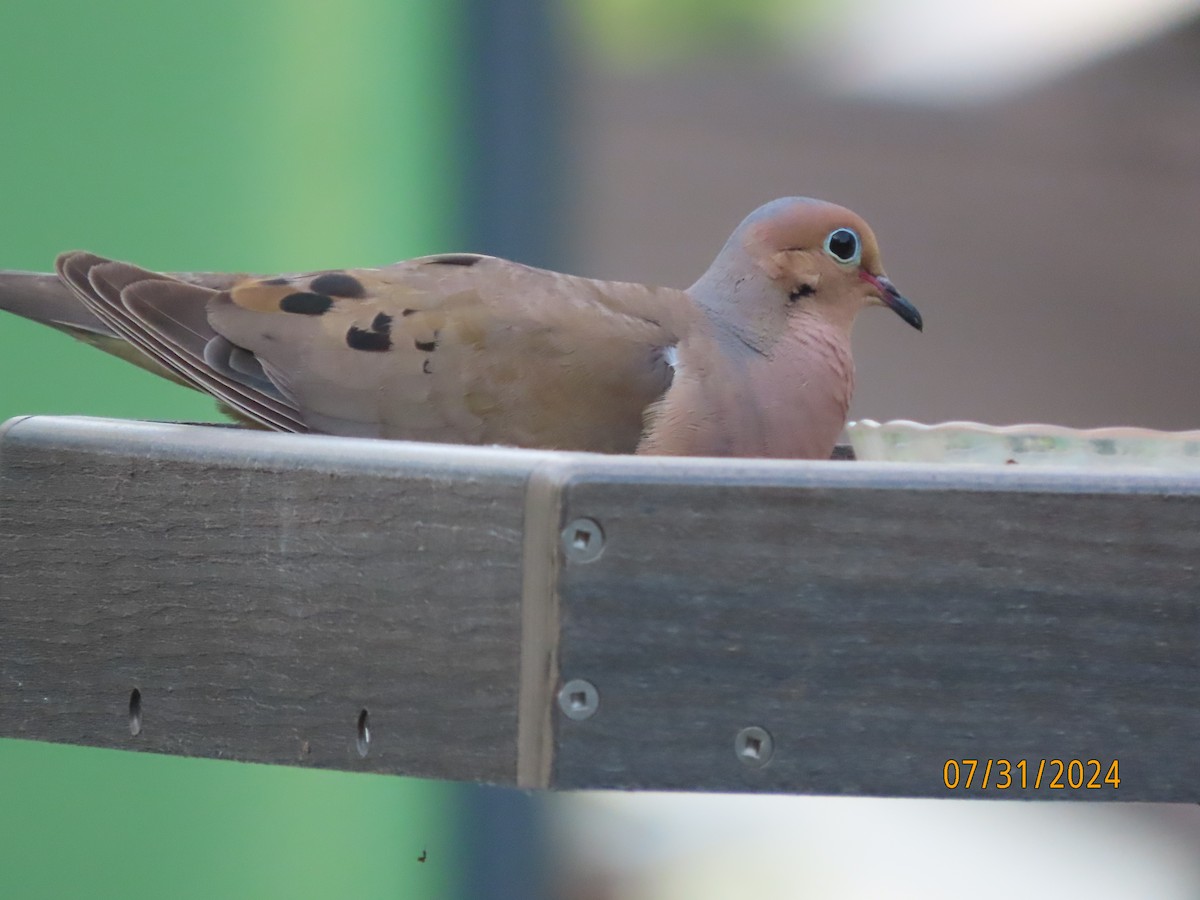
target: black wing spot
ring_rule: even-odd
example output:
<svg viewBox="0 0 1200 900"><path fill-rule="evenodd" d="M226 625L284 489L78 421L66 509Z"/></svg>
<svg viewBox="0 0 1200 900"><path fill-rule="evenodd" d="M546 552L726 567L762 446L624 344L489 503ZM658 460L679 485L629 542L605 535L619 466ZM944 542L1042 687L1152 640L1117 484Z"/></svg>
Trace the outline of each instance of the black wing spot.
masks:
<svg viewBox="0 0 1200 900"><path fill-rule="evenodd" d="M401 313L402 317L407 317L414 314L417 311L413 309L409 309L405 308L407 309L403 309Z"/></svg>
<svg viewBox="0 0 1200 900"><path fill-rule="evenodd" d="M323 294L307 292L297 292L285 296L279 303L279 308L284 312L306 315L322 315L332 308L333 304L332 298Z"/></svg>
<svg viewBox="0 0 1200 900"><path fill-rule="evenodd" d="M422 369L423 373L428 374L433 374L430 366L431 360L427 357L423 362Z"/></svg>
<svg viewBox="0 0 1200 900"><path fill-rule="evenodd" d="M366 293L363 285L357 278L344 272L328 272L311 279L310 288L314 291L341 298L358 299L365 297Z"/></svg>
<svg viewBox="0 0 1200 900"><path fill-rule="evenodd" d="M369 329L363 329L351 325L346 334L346 343L352 349L375 352L386 351L392 347L390 336L390 329L392 317L384 313L378 313Z"/></svg>
<svg viewBox="0 0 1200 900"><path fill-rule="evenodd" d="M437 339L430 341L426 341L414 340L415 348L423 352L432 353L437 347Z"/></svg>
<svg viewBox="0 0 1200 900"><path fill-rule="evenodd" d="M389 350L392 346L390 338L387 334L381 334L368 330L361 329L352 325L347 332L346 337L347 345L352 349L377 352Z"/></svg>
<svg viewBox="0 0 1200 900"><path fill-rule="evenodd" d="M281 286L291 284L291 279L286 277L276 277L264 280L261 283L265 285L274 286Z"/></svg>
<svg viewBox="0 0 1200 900"><path fill-rule="evenodd" d="M429 260L427 264L440 265L449 265L467 267L473 266L485 257L475 254L444 254L435 257Z"/></svg>

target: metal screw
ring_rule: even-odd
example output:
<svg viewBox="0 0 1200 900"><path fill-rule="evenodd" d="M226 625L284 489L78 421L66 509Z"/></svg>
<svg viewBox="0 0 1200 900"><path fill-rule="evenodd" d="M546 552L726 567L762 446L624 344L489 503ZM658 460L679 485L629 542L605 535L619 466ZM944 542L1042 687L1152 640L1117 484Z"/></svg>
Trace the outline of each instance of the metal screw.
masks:
<svg viewBox="0 0 1200 900"><path fill-rule="evenodd" d="M575 720L583 720L589 718L596 713L599 703L599 695L594 685L584 679L573 679L564 684L557 696L558 703L561 710L568 718Z"/></svg>
<svg viewBox="0 0 1200 900"><path fill-rule="evenodd" d="M765 729L755 726L750 726L740 730L737 734L735 740L735 752L739 760L748 767L758 768L766 765L772 757L774 748L772 736Z"/></svg>
<svg viewBox="0 0 1200 900"><path fill-rule="evenodd" d="M561 533L561 541L564 552L568 560L580 563L593 562L601 556L605 542L604 533L599 523L589 518L577 518L568 524Z"/></svg>

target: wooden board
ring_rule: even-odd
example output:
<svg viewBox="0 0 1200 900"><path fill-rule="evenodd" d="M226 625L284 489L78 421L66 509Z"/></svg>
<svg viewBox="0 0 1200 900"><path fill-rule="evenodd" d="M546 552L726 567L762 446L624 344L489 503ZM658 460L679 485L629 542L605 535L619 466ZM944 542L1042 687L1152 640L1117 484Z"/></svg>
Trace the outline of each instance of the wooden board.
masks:
<svg viewBox="0 0 1200 900"><path fill-rule="evenodd" d="M81 419L31 418L8 424L0 443L0 735L131 749L545 787L749 791L905 796L1197 801L1200 793L1200 477L852 463L640 459L365 441ZM581 704L566 715L557 695L565 682L587 683L564 700ZM140 691L140 734L130 734L130 694ZM361 757L358 718L365 708L371 740ZM981 788L987 760L1008 760L1008 789L995 762ZM968 791L965 760L980 760ZM1120 787L1105 780L1115 759Z"/></svg>
<svg viewBox="0 0 1200 900"><path fill-rule="evenodd" d="M1200 800L1200 500L1197 479L1061 472L858 465L799 468L590 466L560 473L563 524L585 516L602 526L604 551L594 562L560 561L558 662L562 680L583 679L597 688L598 712L579 722L556 710L550 781L556 787L792 792L892 796ZM734 750L744 728L765 729L774 751L765 767L746 766ZM980 761L967 791L968 760Z"/></svg>
<svg viewBox="0 0 1200 900"><path fill-rule="evenodd" d="M443 447L402 447L377 441L297 440L292 436L207 428L82 420L28 419L9 426L0 445L0 719L3 735L168 753L487 781L513 781L516 763L516 714L519 674L522 508L527 461L490 453L484 461ZM132 690L141 692L142 733L130 735L129 707ZM359 755L358 718L365 708L370 739L365 758Z"/></svg>

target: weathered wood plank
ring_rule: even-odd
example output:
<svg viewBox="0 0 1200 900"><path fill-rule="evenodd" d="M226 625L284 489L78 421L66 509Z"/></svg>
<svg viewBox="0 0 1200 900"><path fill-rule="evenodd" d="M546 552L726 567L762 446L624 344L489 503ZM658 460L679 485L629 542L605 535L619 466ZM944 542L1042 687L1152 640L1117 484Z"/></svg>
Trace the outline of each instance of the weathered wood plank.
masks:
<svg viewBox="0 0 1200 900"><path fill-rule="evenodd" d="M1030 782L1041 758L1120 760L1121 786L1090 790L990 790L970 796L1164 800L1200 800L1200 574L1200 479L1192 476L778 461L654 460L317 438L96 420L33 418L0 429L0 735L183 754L563 788L595 787L942 796L946 759L1028 759ZM772 740L770 762L748 767L734 753L738 733ZM370 746L359 756L356 719L369 709ZM141 732L130 735L130 692L141 695ZM574 679L586 682L565 699L580 706L564 715L558 691Z"/></svg>
<svg viewBox="0 0 1200 900"><path fill-rule="evenodd" d="M975 796L1079 799L1200 800L1200 484L1160 476L858 465L770 472L750 467L663 472L627 466L581 467L563 474L560 526L583 516L598 522L605 536L603 554L593 562L562 561L559 595L561 681L584 678L599 691L599 711L581 721L556 713L551 783L555 786L960 797L942 784L946 760L979 759ZM992 771L989 791L979 791L986 759L1029 760L1029 786L1042 758L1098 760L1119 760L1120 788L1052 789L996 790L999 766ZM735 755L735 737L746 727L764 728L773 740L773 756L764 767L747 766Z"/></svg>
<svg viewBox="0 0 1200 900"><path fill-rule="evenodd" d="M9 426L0 448L0 719L3 735L169 753L501 782L515 779L520 626L522 503L530 457L357 441L317 440L218 429L77 420L29 419ZM128 707L133 689L140 690L142 730L131 736ZM358 753L357 718L367 708L370 743L365 759Z"/></svg>

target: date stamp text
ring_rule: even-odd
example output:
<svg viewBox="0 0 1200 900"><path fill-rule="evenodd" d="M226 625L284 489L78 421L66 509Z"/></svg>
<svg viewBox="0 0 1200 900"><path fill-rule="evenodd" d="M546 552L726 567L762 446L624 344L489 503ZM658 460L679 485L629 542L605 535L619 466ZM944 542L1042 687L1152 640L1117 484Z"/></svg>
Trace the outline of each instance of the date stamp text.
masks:
<svg viewBox="0 0 1200 900"><path fill-rule="evenodd" d="M947 790L994 790L998 791L1021 790L1116 790L1120 787L1119 760L1103 761L1096 759L994 759L948 759L943 768L943 783Z"/></svg>

